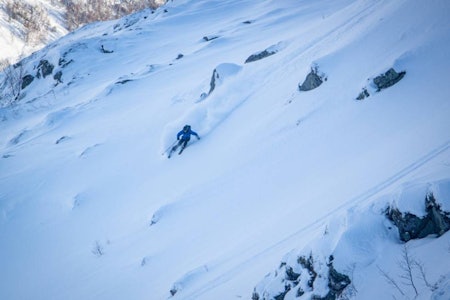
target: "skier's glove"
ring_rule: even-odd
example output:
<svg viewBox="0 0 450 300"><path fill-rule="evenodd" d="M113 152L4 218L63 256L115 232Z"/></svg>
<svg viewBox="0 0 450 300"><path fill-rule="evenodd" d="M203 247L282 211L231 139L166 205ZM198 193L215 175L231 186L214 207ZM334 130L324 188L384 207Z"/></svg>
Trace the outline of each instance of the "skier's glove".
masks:
<svg viewBox="0 0 450 300"><path fill-rule="evenodd" d="M197 139L200 140L200 138L201 137L197 136Z"/></svg>

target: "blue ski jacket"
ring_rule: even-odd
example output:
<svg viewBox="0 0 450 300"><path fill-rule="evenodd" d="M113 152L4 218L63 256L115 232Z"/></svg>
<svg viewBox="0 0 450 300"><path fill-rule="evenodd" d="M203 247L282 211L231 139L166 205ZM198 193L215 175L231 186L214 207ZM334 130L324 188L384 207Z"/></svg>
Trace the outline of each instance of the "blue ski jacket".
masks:
<svg viewBox="0 0 450 300"><path fill-rule="evenodd" d="M188 131L182 130L177 134L177 140L190 140L190 136L193 135L199 138L198 134L195 132L189 129Z"/></svg>

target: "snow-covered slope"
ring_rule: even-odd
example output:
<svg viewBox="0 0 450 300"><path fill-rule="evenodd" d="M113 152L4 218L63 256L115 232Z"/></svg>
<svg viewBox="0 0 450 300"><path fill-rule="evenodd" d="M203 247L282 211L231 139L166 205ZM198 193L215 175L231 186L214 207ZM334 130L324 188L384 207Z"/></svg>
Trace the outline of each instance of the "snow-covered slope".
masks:
<svg viewBox="0 0 450 300"><path fill-rule="evenodd" d="M8 16L6 9L7 0L0 0L0 59L6 59L15 63L19 58L19 56L26 56L35 51L42 48L47 44L68 33L64 23L64 12L62 7L49 0L23 0L17 3L21 5L32 5L36 11L38 8L42 14L42 20L49 24L39 24L40 30L39 35L35 32L30 34L29 30L26 29L24 24L17 20ZM26 10L26 13L35 16L35 13ZM34 26L38 24L33 24Z"/></svg>
<svg viewBox="0 0 450 300"><path fill-rule="evenodd" d="M450 29L448 21L449 1L326 0L310 1L279 0L263 1L237 0L181 1L174 1L153 13L147 10L120 20L87 25L24 60L25 73L35 77L14 105L0 109L0 299L251 299L254 288L263 289L265 275L278 267L281 261L294 260L297 254L311 251L320 256L333 255L336 268L342 272L352 270L353 299L383 299L402 296L380 273L380 268L395 277L400 273L396 261L404 248L391 224L382 216L388 203L396 203L406 210L417 211L421 200L432 190L443 207L450 208L450 110L448 76L450 65ZM450 260L450 236L448 232L440 237L408 242L410 252L424 263L430 282L439 282L439 294L448 295ZM203 139L191 142L183 154L169 159L163 154L184 124L189 124ZM372 79L391 68L407 72L404 78L392 87L376 92ZM313 67L327 79L315 90L301 93L298 88ZM39 63L45 60L54 67L51 76L36 78ZM249 56L267 49L276 53L259 61L244 63ZM354 100L365 87L371 96L361 101ZM433 292L425 287L419 294L426 300ZM215 89L209 94L214 69ZM296 294L288 294L285 299L295 299Z"/></svg>

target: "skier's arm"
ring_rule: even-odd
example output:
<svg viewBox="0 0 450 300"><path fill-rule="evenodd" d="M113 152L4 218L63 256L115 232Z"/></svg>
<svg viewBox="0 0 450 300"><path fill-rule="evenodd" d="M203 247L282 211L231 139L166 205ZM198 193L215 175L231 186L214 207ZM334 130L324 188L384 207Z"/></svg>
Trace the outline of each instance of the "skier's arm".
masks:
<svg viewBox="0 0 450 300"><path fill-rule="evenodd" d="M191 130L191 134L197 137L197 139L200 139L199 135L195 132Z"/></svg>

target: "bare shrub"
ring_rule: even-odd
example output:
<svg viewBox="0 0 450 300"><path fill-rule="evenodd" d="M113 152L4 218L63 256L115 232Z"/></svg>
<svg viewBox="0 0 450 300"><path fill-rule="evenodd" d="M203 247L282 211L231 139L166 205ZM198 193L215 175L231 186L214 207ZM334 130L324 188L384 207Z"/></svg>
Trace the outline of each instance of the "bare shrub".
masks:
<svg viewBox="0 0 450 300"><path fill-rule="evenodd" d="M84 24L87 24L92 22L116 19L143 9L150 8L154 9L161 5L161 0L142 0L138 1L122 0L111 1L109 0L92 0L85 2L78 0L60 0L62 4L66 7L66 14L67 26L70 30L74 30Z"/></svg>
<svg viewBox="0 0 450 300"><path fill-rule="evenodd" d="M95 243L91 251L95 256L99 257L105 255L104 248L100 242L99 241L95 241Z"/></svg>
<svg viewBox="0 0 450 300"><path fill-rule="evenodd" d="M21 95L22 87L22 83L24 75L24 68L21 63L13 64L7 59L0 61L0 71L3 72L3 80L0 84L0 89L2 92L0 95L0 107L4 107L10 105L19 99Z"/></svg>
<svg viewBox="0 0 450 300"><path fill-rule="evenodd" d="M36 5L31 4L23 1L18 1L8 0L5 4L5 12L7 13L10 23L13 19L23 25L23 34L26 43L34 43L45 42L47 34L45 33L50 26L48 13L43 7Z"/></svg>
<svg viewBox="0 0 450 300"><path fill-rule="evenodd" d="M381 274L391 286L393 286L403 297L407 297L407 290L414 292L415 298L419 298L421 291L418 287L417 279L419 279L429 290L433 292L437 289L437 283L431 284L427 277L425 268L423 263L418 260L411 255L408 248L406 244L405 244L402 250L401 260L398 261L398 266L402 272L399 276L400 281L398 281L383 270L379 266L378 268Z"/></svg>

